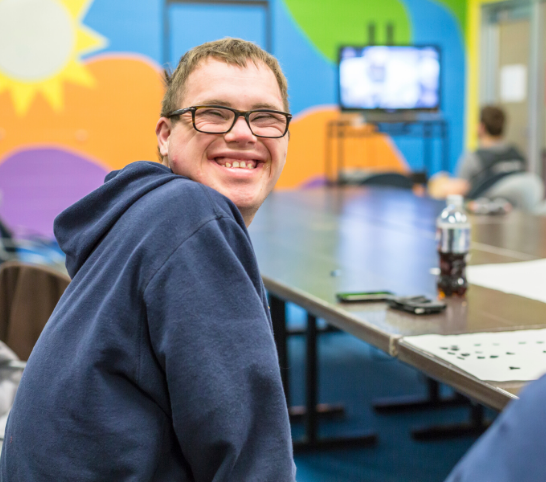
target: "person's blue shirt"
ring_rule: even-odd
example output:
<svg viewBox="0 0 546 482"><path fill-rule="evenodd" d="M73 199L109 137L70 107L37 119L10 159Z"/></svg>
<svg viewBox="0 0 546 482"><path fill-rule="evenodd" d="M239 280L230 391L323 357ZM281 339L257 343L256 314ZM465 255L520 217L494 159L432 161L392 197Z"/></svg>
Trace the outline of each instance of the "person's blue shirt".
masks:
<svg viewBox="0 0 546 482"><path fill-rule="evenodd" d="M546 375L523 389L519 400L513 401L497 418L494 423L459 462L445 482L541 482L546 480Z"/></svg>

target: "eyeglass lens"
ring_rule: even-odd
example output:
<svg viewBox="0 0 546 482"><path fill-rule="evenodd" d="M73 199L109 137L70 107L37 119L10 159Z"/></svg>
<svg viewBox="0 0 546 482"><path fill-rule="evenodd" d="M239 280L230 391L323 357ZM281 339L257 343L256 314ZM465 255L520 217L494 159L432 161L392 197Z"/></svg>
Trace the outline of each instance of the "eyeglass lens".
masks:
<svg viewBox="0 0 546 482"><path fill-rule="evenodd" d="M195 112L195 127L200 131L207 133L223 133L227 131L232 127L235 117L235 113L229 109L204 107L206 108L197 108ZM250 114L249 119L251 130L256 136L271 137L275 137L282 136L286 130L287 120L286 116L282 114L271 112L262 112L258 111Z"/></svg>

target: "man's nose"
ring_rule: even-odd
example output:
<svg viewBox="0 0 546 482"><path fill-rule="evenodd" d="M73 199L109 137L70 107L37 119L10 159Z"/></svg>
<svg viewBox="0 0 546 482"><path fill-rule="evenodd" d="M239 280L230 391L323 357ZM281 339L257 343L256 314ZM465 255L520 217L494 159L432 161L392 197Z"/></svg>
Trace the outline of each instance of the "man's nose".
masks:
<svg viewBox="0 0 546 482"><path fill-rule="evenodd" d="M240 116L235 123L232 129L225 135L226 141L237 141L252 142L256 141L256 137L254 136L246 120L243 116Z"/></svg>

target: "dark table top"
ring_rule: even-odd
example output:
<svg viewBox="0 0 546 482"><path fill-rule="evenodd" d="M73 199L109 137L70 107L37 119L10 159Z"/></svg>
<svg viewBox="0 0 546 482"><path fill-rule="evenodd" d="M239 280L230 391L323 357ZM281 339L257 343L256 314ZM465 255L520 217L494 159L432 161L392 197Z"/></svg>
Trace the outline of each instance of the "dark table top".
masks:
<svg viewBox="0 0 546 482"><path fill-rule="evenodd" d="M405 361L495 408L501 408L523 384L490 384L469 389L468 375L450 369L450 365L434 360L400 342L404 336L434 333L449 334L520 329L546 326L546 304L536 301L472 285L464 299L449 299L447 311L439 315L417 316L388 309L384 303L341 304L336 301L335 292L389 290L399 295L425 294L436 298L436 277L430 270L438 266L435 236L435 219L446 204L426 197L417 197L412 192L393 188L330 187L295 191L277 191L271 194L249 228L266 288L273 294L297 304L334 325ZM546 219L514 211L504 216L471 216L472 238L470 264L501 263L546 258ZM485 400L482 391L500 387L502 393L493 400ZM461 375L455 381L445 375Z"/></svg>

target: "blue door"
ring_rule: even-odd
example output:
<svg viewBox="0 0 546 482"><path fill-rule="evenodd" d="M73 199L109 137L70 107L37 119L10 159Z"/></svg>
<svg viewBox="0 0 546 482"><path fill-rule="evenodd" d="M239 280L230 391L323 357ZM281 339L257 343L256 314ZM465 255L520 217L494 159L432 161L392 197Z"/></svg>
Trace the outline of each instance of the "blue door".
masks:
<svg viewBox="0 0 546 482"><path fill-rule="evenodd" d="M165 39L167 52L165 58L174 70L180 58L187 50L202 43L227 37L236 37L255 42L264 49L268 50L268 5L266 1L260 2L225 2L217 3L205 1L199 2L193 2L170 0L167 4L167 28L165 32L168 38Z"/></svg>

